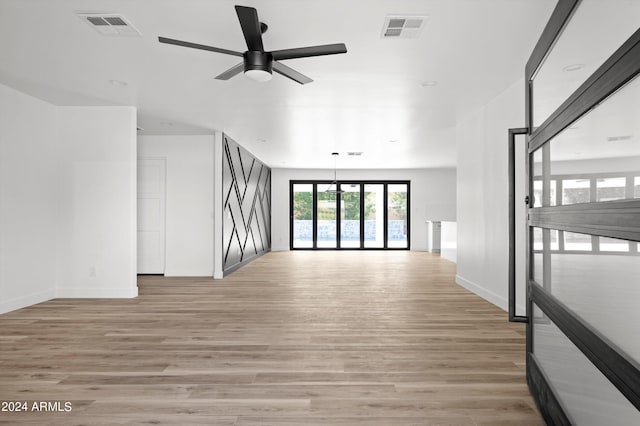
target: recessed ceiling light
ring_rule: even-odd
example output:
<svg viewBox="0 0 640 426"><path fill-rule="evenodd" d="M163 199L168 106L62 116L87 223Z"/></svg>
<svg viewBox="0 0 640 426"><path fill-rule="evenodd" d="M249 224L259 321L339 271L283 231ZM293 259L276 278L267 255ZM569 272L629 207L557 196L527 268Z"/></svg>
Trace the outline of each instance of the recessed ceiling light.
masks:
<svg viewBox="0 0 640 426"><path fill-rule="evenodd" d="M396 139L391 139L387 141L390 143L396 143L399 141Z"/></svg>
<svg viewBox="0 0 640 426"><path fill-rule="evenodd" d="M609 142L624 141L630 140L632 137L632 135L621 135L619 136L610 136L605 139Z"/></svg>
<svg viewBox="0 0 640 426"><path fill-rule="evenodd" d="M421 83L421 87L432 87L437 85L439 83L436 81L431 80L429 81L424 81Z"/></svg>
<svg viewBox="0 0 640 426"><path fill-rule="evenodd" d="M111 79L113 80L109 80L109 83L114 86L119 87L124 87L128 86L128 83L120 80Z"/></svg>
<svg viewBox="0 0 640 426"><path fill-rule="evenodd" d="M563 68L563 71L567 72L571 72L579 70L584 68L585 66L585 64L572 64Z"/></svg>

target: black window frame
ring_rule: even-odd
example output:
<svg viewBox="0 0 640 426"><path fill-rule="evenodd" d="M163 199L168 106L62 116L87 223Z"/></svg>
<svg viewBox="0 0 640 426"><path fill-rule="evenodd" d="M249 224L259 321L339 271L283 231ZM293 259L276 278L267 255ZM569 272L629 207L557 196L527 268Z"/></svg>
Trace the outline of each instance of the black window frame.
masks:
<svg viewBox="0 0 640 426"><path fill-rule="evenodd" d="M289 225L289 249L306 251L315 250L371 250L375 251L384 250L411 250L411 180L337 180L338 188L342 185L351 185L355 184L360 185L360 247L340 247L340 230L339 209L335 209L338 213L336 221L336 247L318 247L317 244L318 237L317 232L317 208L316 203L319 187L328 186L335 182L329 180L290 180L289 185L289 212L290 216ZM311 184L313 188L312 206L313 212L312 220L313 222L313 243L312 247L294 247L294 239L293 230L294 226L293 207L294 184ZM383 236L383 247L365 247L364 244L365 235L364 228L365 219L362 213L364 210L364 185L373 184L383 185L383 221L384 225ZM396 184L407 185L407 247L388 247L388 185L393 185ZM339 192L336 197L337 206L341 205Z"/></svg>

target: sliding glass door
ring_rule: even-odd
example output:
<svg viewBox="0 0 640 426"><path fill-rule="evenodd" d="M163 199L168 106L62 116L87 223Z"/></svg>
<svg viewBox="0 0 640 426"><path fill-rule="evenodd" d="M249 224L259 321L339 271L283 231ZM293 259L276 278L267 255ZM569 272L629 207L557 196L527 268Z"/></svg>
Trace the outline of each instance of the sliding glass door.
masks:
<svg viewBox="0 0 640 426"><path fill-rule="evenodd" d="M291 200L290 249L410 249L410 183L406 181L373 182L369 181L343 181L335 183L323 181L291 181Z"/></svg>
<svg viewBox="0 0 640 426"><path fill-rule="evenodd" d="M339 184L342 191L340 195L340 248L360 248L361 234L361 184Z"/></svg>
<svg viewBox="0 0 640 426"><path fill-rule="evenodd" d="M387 208L388 246L395 248L406 248L408 243L407 234L408 230L407 213L407 199L408 193L406 184L393 184L387 186Z"/></svg>
<svg viewBox="0 0 640 426"><path fill-rule="evenodd" d="M314 244L313 221L314 213L314 188L312 184L306 184L296 184L292 185L291 190L292 197L291 212L292 227L291 228L291 244L292 248L313 248Z"/></svg>
<svg viewBox="0 0 640 426"><path fill-rule="evenodd" d="M316 220L315 224L317 231L316 248L337 248L337 210L337 194L335 185L328 185L329 188L325 191L316 191Z"/></svg>
<svg viewBox="0 0 640 426"><path fill-rule="evenodd" d="M384 248L385 244L385 238L384 233L385 225L384 216L384 184L364 184L364 209L365 225L364 248Z"/></svg>

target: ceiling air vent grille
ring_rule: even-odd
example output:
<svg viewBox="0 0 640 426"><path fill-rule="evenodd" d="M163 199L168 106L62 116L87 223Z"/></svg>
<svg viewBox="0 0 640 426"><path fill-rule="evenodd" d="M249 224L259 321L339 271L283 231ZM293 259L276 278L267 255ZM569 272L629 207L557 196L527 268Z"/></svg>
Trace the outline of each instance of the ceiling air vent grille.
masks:
<svg viewBox="0 0 640 426"><path fill-rule="evenodd" d="M424 15L418 16L410 16L388 15L385 19L381 34L382 38L418 38L427 20L428 16Z"/></svg>
<svg viewBox="0 0 640 426"><path fill-rule="evenodd" d="M624 141L630 140L632 137L632 135L623 135L621 136L611 136L607 137L607 141L609 142Z"/></svg>
<svg viewBox="0 0 640 426"><path fill-rule="evenodd" d="M77 16L100 34L106 36L111 36L140 37L141 35L139 31L128 21L121 15L113 13L88 13L78 12Z"/></svg>

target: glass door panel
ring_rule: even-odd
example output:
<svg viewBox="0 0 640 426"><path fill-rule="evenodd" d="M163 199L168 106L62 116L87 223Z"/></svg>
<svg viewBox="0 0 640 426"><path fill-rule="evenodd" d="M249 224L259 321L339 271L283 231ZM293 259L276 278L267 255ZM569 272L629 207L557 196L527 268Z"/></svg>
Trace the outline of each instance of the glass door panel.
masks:
<svg viewBox="0 0 640 426"><path fill-rule="evenodd" d="M640 78L636 77L612 95L555 136L548 142L550 153L549 164L552 178L561 175L563 192L562 205L572 204L629 199L636 197L637 178L640 174L640 122L637 118L637 113L640 109Z"/></svg>
<svg viewBox="0 0 640 426"><path fill-rule="evenodd" d="M317 208L317 248L337 248L337 202L336 185L326 183L326 188L323 184L318 184L317 198L316 202Z"/></svg>
<svg viewBox="0 0 640 426"><path fill-rule="evenodd" d="M293 184L293 203L292 207L293 229L293 235L292 240L293 248L313 248L313 184Z"/></svg>
<svg viewBox="0 0 640 426"><path fill-rule="evenodd" d="M640 14L640 1L622 1L582 0L570 21L537 71L532 82L534 92L532 110L534 129L539 126L626 40L638 29L638 18Z"/></svg>
<svg viewBox="0 0 640 426"><path fill-rule="evenodd" d="M406 184L389 184L387 190L387 194L388 240L388 248L407 248L408 244L408 220L407 195L408 193Z"/></svg>
<svg viewBox="0 0 640 426"><path fill-rule="evenodd" d="M364 187L364 248L384 248L384 184L365 184Z"/></svg>
<svg viewBox="0 0 640 426"><path fill-rule="evenodd" d="M572 423L578 425L625 425L640 424L640 413L598 369L566 336L559 328L534 305L533 336L533 350L537 362L548 377L553 377L552 388L562 404L566 409Z"/></svg>
<svg viewBox="0 0 640 426"><path fill-rule="evenodd" d="M340 184L340 189L345 192L341 192L340 211L340 248L360 248L360 220L361 216L360 211L360 184L355 183L353 184Z"/></svg>

